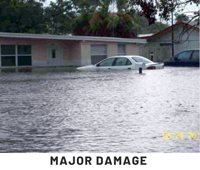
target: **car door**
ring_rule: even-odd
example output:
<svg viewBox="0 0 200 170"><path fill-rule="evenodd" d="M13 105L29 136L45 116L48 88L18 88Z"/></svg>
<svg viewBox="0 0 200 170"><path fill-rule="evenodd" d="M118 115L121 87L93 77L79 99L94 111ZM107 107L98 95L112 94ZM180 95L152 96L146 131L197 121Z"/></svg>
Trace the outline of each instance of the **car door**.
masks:
<svg viewBox="0 0 200 170"><path fill-rule="evenodd" d="M115 58L108 58L106 59L105 59L102 61L96 64L97 71L98 70L111 70L113 66L113 64L115 60Z"/></svg>
<svg viewBox="0 0 200 170"><path fill-rule="evenodd" d="M195 62L199 62L199 50L194 50L192 55L191 60Z"/></svg>
<svg viewBox="0 0 200 170"><path fill-rule="evenodd" d="M192 50L188 51L184 51L178 54L177 55L176 57L175 55L175 64L178 66L189 66L191 63L191 58Z"/></svg>
<svg viewBox="0 0 200 170"><path fill-rule="evenodd" d="M175 57L177 62L188 62L192 59L191 58L192 51L185 51L180 53Z"/></svg>
<svg viewBox="0 0 200 170"><path fill-rule="evenodd" d="M192 54L191 60L191 64L194 66L200 67L199 66L199 50L194 50Z"/></svg>
<svg viewBox="0 0 200 170"><path fill-rule="evenodd" d="M130 60L128 58L124 57L117 57L114 62L113 65L112 69L117 70L121 70L132 69L132 64Z"/></svg>

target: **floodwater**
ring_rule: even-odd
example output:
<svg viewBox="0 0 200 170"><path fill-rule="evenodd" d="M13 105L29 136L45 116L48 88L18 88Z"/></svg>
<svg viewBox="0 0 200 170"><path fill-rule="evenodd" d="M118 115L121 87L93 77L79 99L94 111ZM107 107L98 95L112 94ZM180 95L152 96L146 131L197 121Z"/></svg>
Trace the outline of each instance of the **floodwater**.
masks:
<svg viewBox="0 0 200 170"><path fill-rule="evenodd" d="M34 70L31 72L0 72L0 152L73 152L77 151L100 152L200 152L200 143L199 136L195 138L188 135L199 133L200 123L200 95L199 68L179 68L167 67L162 70L147 70L140 76L137 71L91 72L83 72L69 71L64 69L52 70Z"/></svg>

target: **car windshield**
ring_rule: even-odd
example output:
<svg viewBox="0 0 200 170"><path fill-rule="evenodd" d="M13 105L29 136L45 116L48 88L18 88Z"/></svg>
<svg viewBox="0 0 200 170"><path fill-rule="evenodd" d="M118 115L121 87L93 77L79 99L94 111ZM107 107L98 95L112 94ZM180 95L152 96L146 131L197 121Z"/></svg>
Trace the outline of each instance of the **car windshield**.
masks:
<svg viewBox="0 0 200 170"><path fill-rule="evenodd" d="M141 57L137 57L135 56L131 58L137 62L141 62L147 64L148 63L152 63L152 61L146 58Z"/></svg>

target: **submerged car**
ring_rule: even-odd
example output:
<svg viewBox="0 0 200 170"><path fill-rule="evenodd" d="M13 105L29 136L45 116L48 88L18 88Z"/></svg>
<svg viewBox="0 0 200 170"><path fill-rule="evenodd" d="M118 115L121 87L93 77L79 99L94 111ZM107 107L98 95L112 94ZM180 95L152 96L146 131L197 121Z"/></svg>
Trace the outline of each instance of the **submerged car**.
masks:
<svg viewBox="0 0 200 170"><path fill-rule="evenodd" d="M134 70L138 70L139 68L146 69L160 69L164 67L164 64L162 63L156 63L146 58L141 56L131 55L127 55L123 56L117 56L109 57L101 61L94 65L90 65L76 68L79 70L84 71L84 70L89 71L107 70L127 70L125 69Z"/></svg>
<svg viewBox="0 0 200 170"><path fill-rule="evenodd" d="M179 53L173 58L172 57L170 61L168 61L164 62L164 65L167 66L184 66L195 67L199 67L199 50L185 50L187 51L183 51Z"/></svg>

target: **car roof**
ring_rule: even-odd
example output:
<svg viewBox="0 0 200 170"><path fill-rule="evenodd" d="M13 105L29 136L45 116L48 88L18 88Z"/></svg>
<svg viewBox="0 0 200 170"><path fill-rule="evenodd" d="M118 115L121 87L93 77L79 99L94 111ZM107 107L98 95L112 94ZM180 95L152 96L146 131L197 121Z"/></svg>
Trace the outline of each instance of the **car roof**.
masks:
<svg viewBox="0 0 200 170"><path fill-rule="evenodd" d="M135 55L118 55L114 56L107 57L109 58L113 58L120 57L124 58L122 57L126 58L129 57L127 58L136 57L140 57L145 58L143 56Z"/></svg>
<svg viewBox="0 0 200 170"><path fill-rule="evenodd" d="M189 50L184 50L177 53L179 53L189 51L199 51L199 49L187 49Z"/></svg>

